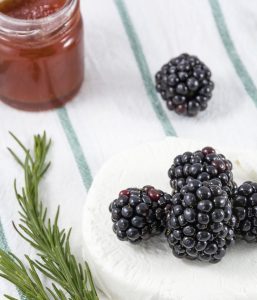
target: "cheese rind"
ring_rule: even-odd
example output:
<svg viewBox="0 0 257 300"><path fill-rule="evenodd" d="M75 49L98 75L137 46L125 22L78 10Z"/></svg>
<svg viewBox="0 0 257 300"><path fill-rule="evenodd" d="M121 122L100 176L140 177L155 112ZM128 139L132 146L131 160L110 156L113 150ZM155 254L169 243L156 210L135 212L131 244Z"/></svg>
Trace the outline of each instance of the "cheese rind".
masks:
<svg viewBox="0 0 257 300"><path fill-rule="evenodd" d="M162 142L153 144L147 144L123 153L111 159L102 169L96 177L88 195L84 210L83 223L83 248L84 258L89 262L97 287L105 293L108 299L117 300L206 300L246 300L257 299L256 283L257 279L257 245L248 244L239 241L233 248L228 250L224 259L218 264L210 264L193 261L181 260L174 257L163 235L137 245L132 245L127 242L120 242L112 231L112 223L108 209L109 203L114 200L120 190L129 187L140 187L149 184L168 192L170 191L169 181L167 171L175 156L189 150L194 151L202 148L208 144L177 138L168 138ZM252 153L234 153L228 149L216 147L233 162L235 179L238 183L248 180L257 180L257 175L253 166L257 166L257 161Z"/></svg>

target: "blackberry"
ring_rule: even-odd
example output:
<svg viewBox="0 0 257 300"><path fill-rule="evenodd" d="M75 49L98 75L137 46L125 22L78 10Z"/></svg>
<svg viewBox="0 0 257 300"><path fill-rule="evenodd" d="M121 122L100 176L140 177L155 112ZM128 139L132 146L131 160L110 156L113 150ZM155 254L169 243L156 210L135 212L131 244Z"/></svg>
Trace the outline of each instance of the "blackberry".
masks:
<svg viewBox="0 0 257 300"><path fill-rule="evenodd" d="M220 180L225 191L230 194L236 185L233 179L232 168L232 164L225 156L221 154L217 154L215 150L211 147L204 147L201 151L189 152L185 152L184 154L176 156L168 172L168 175L170 179L170 185L175 191L179 191L182 187L188 183L193 179L197 179L203 182L211 180L216 178Z"/></svg>
<svg viewBox="0 0 257 300"><path fill-rule="evenodd" d="M257 242L257 183L248 181L238 187L235 191L232 202L233 206L233 212L237 220L235 232L236 232L237 237L241 238L247 242L251 243L253 242Z"/></svg>
<svg viewBox="0 0 257 300"><path fill-rule="evenodd" d="M166 234L169 245L173 251L174 255L179 258L187 258L192 260L196 259L209 262L218 262L224 257L227 247L234 243L234 229L236 220L232 213L231 203L227 194L221 187L219 180L215 180L218 185L193 179L190 183L182 188L180 192L173 195L171 201L172 207L167 216L167 225Z"/></svg>
<svg viewBox="0 0 257 300"><path fill-rule="evenodd" d="M176 113L191 116L197 115L199 111L203 111L207 108L208 102L212 96L212 92L214 88L214 84L211 80L211 72L209 68L195 56L192 56L188 54L181 54L181 55L171 60L161 68L161 69L156 75L156 89L161 95L166 102L166 104L169 110L174 110Z"/></svg>
<svg viewBox="0 0 257 300"><path fill-rule="evenodd" d="M129 241L133 243L139 242L142 240L146 240L153 236L161 233L164 231L166 224L166 213L171 207L170 203L171 197L170 195L154 188L151 186L146 186L141 189L135 188L129 188L120 192L119 197L110 204L109 209L112 215L113 229L119 240L124 241Z"/></svg>

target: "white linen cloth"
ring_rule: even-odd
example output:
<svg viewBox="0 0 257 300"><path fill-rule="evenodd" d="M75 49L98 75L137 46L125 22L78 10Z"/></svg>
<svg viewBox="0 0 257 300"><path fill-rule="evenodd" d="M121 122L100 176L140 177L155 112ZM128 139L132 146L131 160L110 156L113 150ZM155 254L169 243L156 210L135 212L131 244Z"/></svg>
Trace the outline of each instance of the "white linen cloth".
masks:
<svg viewBox="0 0 257 300"><path fill-rule="evenodd" d="M72 244L75 254L81 259L81 230L82 208L93 178L105 161L113 155L125 149L150 141L160 141L167 136L175 135L188 138L223 144L227 147L257 150L257 62L256 58L257 46L257 2L253 0L88 0L81 3L85 26L85 45L86 79L79 94L65 108L41 113L30 113L18 111L0 103L0 247L11 250L21 258L26 253L33 257L34 251L15 233L11 221L18 222L18 206L13 189L13 179L18 178L18 188L23 184L22 171L5 148L10 145L14 150L19 149L8 134L9 129L27 145L32 147L32 135L45 131L54 142L48 158L52 161L52 167L42 183L41 188L42 199L49 208L50 215L54 216L58 205L61 205L60 223L64 228L73 227ZM181 117L166 109L164 101L155 93L153 84L154 76L158 69L171 58L185 52L196 55L211 68L215 85L214 95L207 110L194 118ZM0 278L0 298L7 294L20 298L15 288L4 280Z"/></svg>

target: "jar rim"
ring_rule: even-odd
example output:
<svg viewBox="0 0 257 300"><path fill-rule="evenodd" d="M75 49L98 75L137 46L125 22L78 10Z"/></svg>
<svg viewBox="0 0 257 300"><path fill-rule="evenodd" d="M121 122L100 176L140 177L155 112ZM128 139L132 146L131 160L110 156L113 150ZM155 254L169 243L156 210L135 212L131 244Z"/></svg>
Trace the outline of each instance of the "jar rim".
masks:
<svg viewBox="0 0 257 300"><path fill-rule="evenodd" d="M64 22L68 20L75 9L79 0L67 0L65 4L58 10L52 14L48 16L36 19L21 19L12 17L0 12L0 33L18 36L30 35L34 35L40 31L43 31L48 33L55 30L59 27L63 26Z"/></svg>

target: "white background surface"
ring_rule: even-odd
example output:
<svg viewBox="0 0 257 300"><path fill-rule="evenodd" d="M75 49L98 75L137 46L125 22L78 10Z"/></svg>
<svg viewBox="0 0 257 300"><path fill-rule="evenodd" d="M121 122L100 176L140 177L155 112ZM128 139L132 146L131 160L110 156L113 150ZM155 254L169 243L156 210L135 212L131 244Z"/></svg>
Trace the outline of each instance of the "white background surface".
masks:
<svg viewBox="0 0 257 300"><path fill-rule="evenodd" d="M21 171L6 151L6 147L14 144L7 133L10 129L28 145L31 145L32 135L46 130L48 134L53 140L53 146L49 157L53 163L52 167L42 185L42 199L49 207L49 213L53 215L58 204L61 204L61 224L66 227L73 227L72 243L76 254L81 258L81 235L82 208L87 198L87 191L91 183L90 174L94 177L105 161L113 155L131 147L150 141L160 142L167 136L152 104L153 98L149 94L149 81L145 83L139 66L143 58L135 59L138 52L142 51L152 77L161 66L171 58L185 52L198 55L213 71L213 79L216 85L213 98L209 105L208 110L194 118L181 117L167 111L163 102L159 97L159 103L179 137L187 137L198 140L204 140L233 148L238 147L253 151L257 151L257 95L256 90L257 66L256 59L257 43L257 2L253 0L220 0L226 24L235 47L232 51L234 62L230 57L222 41L209 1L203 0L124 0L140 45L133 49L116 5L122 1L104 0L82 0L82 10L85 22L85 46L86 78L81 90L74 100L66 106L65 110L37 113L20 112L0 103L0 217L6 241L1 237L0 247L8 245L10 249L20 256L26 253L33 255L33 251L20 239L12 228L11 221L18 219L17 207L12 184L15 177L22 183ZM16 290L4 281L0 279L0 299L5 292L17 296ZM252 82L250 94L246 88L249 78L235 68L235 58L238 63L238 56ZM224 31L224 24L219 24Z"/></svg>

